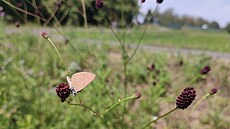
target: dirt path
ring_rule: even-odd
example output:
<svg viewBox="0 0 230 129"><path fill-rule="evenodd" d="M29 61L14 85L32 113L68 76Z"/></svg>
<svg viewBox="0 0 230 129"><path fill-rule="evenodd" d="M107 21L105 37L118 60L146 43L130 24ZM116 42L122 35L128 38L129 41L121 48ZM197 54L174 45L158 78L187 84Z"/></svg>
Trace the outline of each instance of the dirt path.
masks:
<svg viewBox="0 0 230 129"><path fill-rule="evenodd" d="M211 51L199 50L191 49L179 48L167 47L151 45L142 45L144 44L140 45L140 49L144 49L148 51L155 52L166 52L174 54L187 55L206 55L211 57L215 59L222 59L228 62L230 62L230 53L222 53ZM91 44L95 44L102 45L103 43L103 41L90 39L78 39L79 42L85 42ZM49 33L52 30L48 29L44 29L40 28L41 29L34 29L30 30L33 34L38 36L38 37L42 36L39 34L44 31ZM21 32L20 29L15 29L11 28L6 30L6 34L19 33ZM52 37L56 40L64 40L62 36L60 35L52 35ZM110 42L109 45L115 46L119 46L120 45L119 42ZM131 43L129 44L129 48L136 48L136 45Z"/></svg>
<svg viewBox="0 0 230 129"><path fill-rule="evenodd" d="M166 47L151 45L140 45L140 47L138 48L142 49L152 52L166 52L174 54L188 55L206 55L212 57L214 59L222 59L227 61L230 62L230 53L221 53L212 51L198 50L191 49L177 48ZM84 42L95 44L95 43L98 44L102 44L102 41L89 40L89 39L87 40L81 40ZM118 46L121 45L117 42L110 42L109 44L113 46ZM136 45L134 44L129 44L129 48L135 49L136 47Z"/></svg>

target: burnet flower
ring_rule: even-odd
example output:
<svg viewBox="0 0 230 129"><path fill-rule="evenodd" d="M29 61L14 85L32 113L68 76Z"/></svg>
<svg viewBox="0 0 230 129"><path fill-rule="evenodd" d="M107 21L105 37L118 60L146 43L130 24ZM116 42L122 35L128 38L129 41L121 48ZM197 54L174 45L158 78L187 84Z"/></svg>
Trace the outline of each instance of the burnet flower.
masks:
<svg viewBox="0 0 230 129"><path fill-rule="evenodd" d="M205 75L203 74L207 74L211 69L210 66L205 66L200 70L200 74Z"/></svg>
<svg viewBox="0 0 230 129"><path fill-rule="evenodd" d="M156 0L157 3L160 4L164 1L162 0Z"/></svg>
<svg viewBox="0 0 230 129"><path fill-rule="evenodd" d="M196 96L196 92L194 88L195 87L186 87L181 94L177 97L176 102L176 104L177 108L182 109L186 109L194 100Z"/></svg>
<svg viewBox="0 0 230 129"><path fill-rule="evenodd" d="M56 90L57 95L60 97L61 102L64 102L69 96L71 92L70 88L69 90L69 85L65 83L61 83L57 85Z"/></svg>
<svg viewBox="0 0 230 129"><path fill-rule="evenodd" d="M95 0L95 5L97 9L101 9L102 8L104 4L103 0Z"/></svg>

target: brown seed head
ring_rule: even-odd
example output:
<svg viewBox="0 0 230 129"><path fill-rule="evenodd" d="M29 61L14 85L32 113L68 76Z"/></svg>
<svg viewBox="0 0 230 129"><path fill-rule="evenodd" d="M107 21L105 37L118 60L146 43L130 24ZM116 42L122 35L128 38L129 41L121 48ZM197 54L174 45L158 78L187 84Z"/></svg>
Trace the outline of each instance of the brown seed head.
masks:
<svg viewBox="0 0 230 129"><path fill-rule="evenodd" d="M71 91L69 88L69 85L65 83L61 83L57 85L56 90L57 95L60 97L62 103L63 102L67 99L66 98L70 97L69 96Z"/></svg>
<svg viewBox="0 0 230 129"><path fill-rule="evenodd" d="M194 88L192 87L186 87L181 94L177 97L176 102L176 104L177 108L181 109L185 109L192 103L196 96L196 92Z"/></svg>
<svg viewBox="0 0 230 129"><path fill-rule="evenodd" d="M203 74L207 74L211 69L210 66L205 66L200 70L200 74L205 75Z"/></svg>

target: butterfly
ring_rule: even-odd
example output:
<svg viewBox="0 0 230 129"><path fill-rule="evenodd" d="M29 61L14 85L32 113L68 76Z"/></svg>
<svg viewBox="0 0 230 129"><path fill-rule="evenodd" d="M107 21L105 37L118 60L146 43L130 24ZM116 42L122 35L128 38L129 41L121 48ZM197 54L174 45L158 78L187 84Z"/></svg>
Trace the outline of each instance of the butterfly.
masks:
<svg viewBox="0 0 230 129"><path fill-rule="evenodd" d="M74 74L73 74L71 78L68 75L67 77L67 81L70 87L71 93L74 95L72 96L76 96L76 93L82 90L83 89L90 83L95 79L96 75L92 73L88 72L79 72Z"/></svg>

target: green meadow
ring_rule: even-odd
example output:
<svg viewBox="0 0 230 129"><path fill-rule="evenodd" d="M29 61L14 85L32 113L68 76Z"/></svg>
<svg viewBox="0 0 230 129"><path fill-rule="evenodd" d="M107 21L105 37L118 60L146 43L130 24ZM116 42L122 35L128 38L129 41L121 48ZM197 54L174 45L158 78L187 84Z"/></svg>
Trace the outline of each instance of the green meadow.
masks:
<svg viewBox="0 0 230 129"><path fill-rule="evenodd" d="M89 128L96 129L111 128L138 129L143 127L150 121L175 107L176 98L187 85L195 87L197 96L194 102L186 110L178 110L154 123L149 128L159 129L163 128L174 129L199 129L203 128L222 129L229 129L230 125L230 109L229 105L230 79L230 69L229 61L225 60L216 60L206 55L199 56L178 54L174 55L169 53L161 52L156 53L141 49L138 49L135 55L126 67L126 73L124 73L123 60L124 56L117 40L110 28L90 27L88 29L70 26L58 28L68 39L68 43L63 37L55 28L44 28L32 25L25 25L18 28L11 25L7 25L2 23L0 33L0 129L29 129L33 128L40 129L62 129L66 128L73 129L79 128L80 129ZM177 30L161 27L149 26L141 42L142 45L153 45L173 48L177 49L182 48L200 50L205 50L225 53L230 52L230 35L223 31L211 30L199 30L184 28ZM87 71L96 74L96 79L75 97L71 95L68 99L73 105L66 102L62 103L57 95L55 91L56 86L62 82L67 83L66 76L80 71ZM135 26L128 30L124 39L127 44L137 44L144 29L144 26ZM59 51L64 61L64 65L58 56L55 50L49 42L41 36L41 32L47 32ZM126 97L134 95L137 91L142 94L141 99L133 99L120 103L108 112L105 111L113 105ZM206 98L193 110L192 109L197 102L214 87L218 88L218 92L215 94ZM199 76L199 71L206 65L211 66L211 71L206 75ZM118 30L114 29L118 36L127 31L125 30ZM128 56L132 55L133 49L127 49ZM152 64L154 64L154 70L146 69ZM110 45L111 42L116 42L118 46ZM127 93L124 93L124 85L126 85ZM71 73L66 73L66 67ZM198 76L200 77L193 81Z"/></svg>

